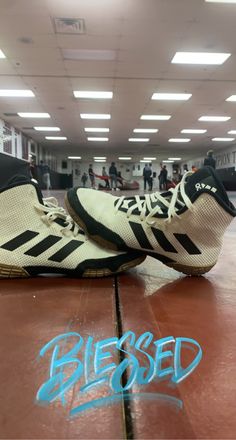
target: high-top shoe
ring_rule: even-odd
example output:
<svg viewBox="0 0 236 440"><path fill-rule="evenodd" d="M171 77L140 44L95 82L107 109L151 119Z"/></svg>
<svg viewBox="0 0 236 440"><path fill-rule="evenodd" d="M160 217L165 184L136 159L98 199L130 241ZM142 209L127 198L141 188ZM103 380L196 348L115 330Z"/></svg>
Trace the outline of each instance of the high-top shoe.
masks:
<svg viewBox="0 0 236 440"><path fill-rule="evenodd" d="M85 235L68 215L63 208L58 207L56 198L43 199L37 184L21 177L16 177L4 188L0 189L0 278L27 277L51 273L62 274L75 277L101 277L117 273L130 268L142 262L144 258L138 251L124 252L119 252L103 249L94 243Z"/></svg>
<svg viewBox="0 0 236 440"><path fill-rule="evenodd" d="M137 249L155 257L167 265L181 272L191 275L200 275L210 270L216 263L221 249L223 236L225 230L236 214L235 208L230 202L223 186L212 168L205 167L195 173L186 173L180 183L173 189L165 193L155 193L143 196L125 197L116 197L102 192L98 193L90 190L73 188L67 192L66 205L70 214L77 223L86 230L90 237L99 243L107 247L118 250Z"/></svg>

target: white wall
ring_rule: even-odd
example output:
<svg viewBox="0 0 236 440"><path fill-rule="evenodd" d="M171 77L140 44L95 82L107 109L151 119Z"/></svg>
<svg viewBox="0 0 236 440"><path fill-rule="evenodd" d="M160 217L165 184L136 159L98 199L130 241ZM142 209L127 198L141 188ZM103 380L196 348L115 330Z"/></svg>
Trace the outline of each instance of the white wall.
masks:
<svg viewBox="0 0 236 440"><path fill-rule="evenodd" d="M235 144L228 147L226 147L221 149L214 153L213 153L216 160L216 168L219 169L234 167L236 170L236 146ZM203 156L192 160L191 160L187 162L181 162L182 167L184 163L187 163L189 171L194 164L197 168L199 168L203 165L205 156ZM212 150L214 151L213 147Z"/></svg>

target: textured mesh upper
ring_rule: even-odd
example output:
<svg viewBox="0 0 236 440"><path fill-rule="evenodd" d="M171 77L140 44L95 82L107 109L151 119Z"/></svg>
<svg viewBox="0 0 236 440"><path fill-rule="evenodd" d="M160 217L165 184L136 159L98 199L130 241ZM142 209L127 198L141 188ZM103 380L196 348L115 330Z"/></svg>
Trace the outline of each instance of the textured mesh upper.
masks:
<svg viewBox="0 0 236 440"><path fill-rule="evenodd" d="M95 259L116 258L123 253L102 248L88 239L82 233L75 237L72 235L68 236L63 235L61 231L63 227L55 222L53 222L48 225L42 220L43 212L38 211L35 207L39 202L36 189L33 185L29 183L11 188L0 193L0 259L0 263L23 267L30 266L49 266L70 269L74 269L81 263L86 260ZM55 235L61 237L59 241L40 255L35 257L23 254L49 235ZM1 246L23 233L27 230L34 231L39 233L37 236L13 251L5 250ZM47 260L50 257L72 240L76 240L84 243L74 251L60 263Z"/></svg>
<svg viewBox="0 0 236 440"><path fill-rule="evenodd" d="M161 230L169 241L174 247L178 253L164 251L157 241L150 227L145 220L141 222L139 216L132 214L128 219L125 212L119 210L115 212L115 202L117 198L105 193L98 193L93 190L88 190L78 189L77 194L79 200L83 207L92 218L117 234L125 241L126 245L132 248L145 250L141 247L130 226L130 221L141 225L145 233L155 252L170 257L180 264L191 266L210 266L216 263L221 248L223 236L225 230L233 218L229 213L225 211L212 195L204 192L194 201L192 210L187 209L179 218L173 217L169 225L163 218L155 218L156 224L151 227ZM202 253L199 255L190 255L179 242L173 234L186 234L199 249ZM146 249L148 253L151 249Z"/></svg>

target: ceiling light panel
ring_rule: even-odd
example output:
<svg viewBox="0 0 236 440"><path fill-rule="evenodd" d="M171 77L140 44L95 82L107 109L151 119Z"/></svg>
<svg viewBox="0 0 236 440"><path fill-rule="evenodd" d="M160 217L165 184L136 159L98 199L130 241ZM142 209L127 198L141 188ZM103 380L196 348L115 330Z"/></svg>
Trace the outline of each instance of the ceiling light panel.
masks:
<svg viewBox="0 0 236 440"><path fill-rule="evenodd" d="M229 133L227 134L234 134L232 135L236 134L236 130L231 130L227 132Z"/></svg>
<svg viewBox="0 0 236 440"><path fill-rule="evenodd" d="M222 138L214 137L216 138L212 138L212 141L227 142L231 142L235 140L235 138Z"/></svg>
<svg viewBox="0 0 236 440"><path fill-rule="evenodd" d="M139 129L134 129L133 132L136 133L156 133L160 130L156 129L151 129L137 128Z"/></svg>
<svg viewBox="0 0 236 440"><path fill-rule="evenodd" d="M179 93L154 93L151 99L154 100L183 100L185 101L190 99L192 95L193 94Z"/></svg>
<svg viewBox="0 0 236 440"><path fill-rule="evenodd" d="M46 136L45 139L50 140L67 140L67 137L61 136Z"/></svg>
<svg viewBox="0 0 236 440"><path fill-rule="evenodd" d="M94 162L98 162L105 163L106 161L106 159L94 159Z"/></svg>
<svg viewBox="0 0 236 440"><path fill-rule="evenodd" d="M112 99L113 97L113 92L95 91L73 91L75 98L94 99Z"/></svg>
<svg viewBox="0 0 236 440"><path fill-rule="evenodd" d="M231 95L230 97L225 100L227 101L231 101L232 102L236 101L236 95Z"/></svg>
<svg viewBox="0 0 236 440"><path fill-rule="evenodd" d="M116 58L116 52L113 50L96 50L76 49L62 49L63 58L66 60L72 60L103 61L114 61Z"/></svg>
<svg viewBox="0 0 236 440"><path fill-rule="evenodd" d="M202 134L207 132L207 130L205 129L185 129L181 130L181 133L190 134Z"/></svg>
<svg viewBox="0 0 236 440"><path fill-rule="evenodd" d="M81 156L68 156L68 159L80 160L81 158Z"/></svg>
<svg viewBox="0 0 236 440"><path fill-rule="evenodd" d="M0 97L35 97L35 94L30 90L11 90L1 89L0 92Z"/></svg>
<svg viewBox="0 0 236 440"><path fill-rule="evenodd" d="M56 132L60 131L60 128L58 127L51 127L38 126L34 127L34 130L39 131L52 131Z"/></svg>
<svg viewBox="0 0 236 440"><path fill-rule="evenodd" d="M170 158L172 157L168 158L168 160L172 162L173 161L178 161L182 159L183 158Z"/></svg>
<svg viewBox="0 0 236 440"><path fill-rule="evenodd" d="M169 120L171 117L171 115L142 115L140 119L143 120Z"/></svg>
<svg viewBox="0 0 236 440"><path fill-rule="evenodd" d="M236 0L205 0L205 2L216 3L229 3L231 4L236 3Z"/></svg>
<svg viewBox="0 0 236 440"><path fill-rule="evenodd" d="M230 53L218 53L196 52L176 52L175 56L174 57L171 62L171 63L182 64L195 64L216 65L220 65L224 63L231 55Z"/></svg>
<svg viewBox="0 0 236 440"><path fill-rule="evenodd" d="M104 157L97 156L99 157L94 157L94 159L100 160L98 159L104 160L108 158L103 156Z"/></svg>
<svg viewBox="0 0 236 440"><path fill-rule="evenodd" d="M85 130L83 131L88 132L96 132L94 133L98 132L96 133L103 132L108 132L111 130L108 128L90 128L88 127L83 129Z"/></svg>
<svg viewBox="0 0 236 440"><path fill-rule="evenodd" d="M129 142L149 142L150 139L148 138L129 138L129 140L128 138Z"/></svg>
<svg viewBox="0 0 236 440"><path fill-rule="evenodd" d="M4 53L3 53L1 49L0 50L0 59L5 59L6 57Z"/></svg>
<svg viewBox="0 0 236 440"><path fill-rule="evenodd" d="M16 114L19 114L17 115L23 118L50 118L50 115L47 113L43 113L27 112L20 112Z"/></svg>
<svg viewBox="0 0 236 440"><path fill-rule="evenodd" d="M167 141L169 142L184 143L190 142L192 140L189 138L181 138L183 139L179 138L171 138Z"/></svg>
<svg viewBox="0 0 236 440"><path fill-rule="evenodd" d="M231 117L221 116L202 116L197 120L201 121L216 122L223 122L227 121L232 118Z"/></svg>
<svg viewBox="0 0 236 440"><path fill-rule="evenodd" d="M81 119L98 119L96 120L103 119L111 119L111 115L109 114L94 114L91 113L87 114L80 114Z"/></svg>
<svg viewBox="0 0 236 440"><path fill-rule="evenodd" d="M107 142L109 139L110 138L104 137L88 137L87 140L90 141Z"/></svg>
<svg viewBox="0 0 236 440"><path fill-rule="evenodd" d="M145 157L142 159L152 161L156 160L156 157Z"/></svg>
<svg viewBox="0 0 236 440"><path fill-rule="evenodd" d="M131 157L120 157L117 159L122 160L130 160L133 158Z"/></svg>
<svg viewBox="0 0 236 440"><path fill-rule="evenodd" d="M175 161L171 160L162 160L162 163L172 163Z"/></svg>

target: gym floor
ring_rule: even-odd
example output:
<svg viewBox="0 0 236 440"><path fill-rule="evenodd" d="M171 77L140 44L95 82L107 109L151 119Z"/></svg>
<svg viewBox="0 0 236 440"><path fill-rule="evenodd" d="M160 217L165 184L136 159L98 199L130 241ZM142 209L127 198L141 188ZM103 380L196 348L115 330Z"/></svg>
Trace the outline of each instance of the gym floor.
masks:
<svg viewBox="0 0 236 440"><path fill-rule="evenodd" d="M235 269L236 247L236 218L226 232L222 252L216 266L205 276L195 278L187 277L163 265L149 256L143 264L128 272L115 277L99 279L40 278L30 279L0 280L0 341L1 352L0 375L0 439L122 439L126 438L145 439L236 439L235 399L236 355L235 345L236 325L236 273ZM39 352L46 343L58 335L70 332L77 332L86 340L90 335L97 341L115 336L119 337L130 329L137 337L146 332L152 332L155 340L170 336L192 338L201 345L203 356L197 368L184 380L174 387L169 380L153 380L144 386L135 381L127 396L115 403L87 409L73 417L69 417L70 411L77 406L106 397L108 393L108 384L101 384L86 393L79 393L82 382L78 383L61 398L47 405L39 405L36 401L37 391L49 376L49 366L53 352L49 351L39 359ZM52 191L44 194L55 196L63 203L64 192ZM189 362L189 350L183 350L182 366ZM236 203L236 194L230 193L231 200ZM68 341L68 347L64 347L66 353L73 346ZM146 399L140 395L135 398L134 393L145 393ZM139 353L140 363L145 364L143 355ZM182 401L182 405L175 404Z"/></svg>

